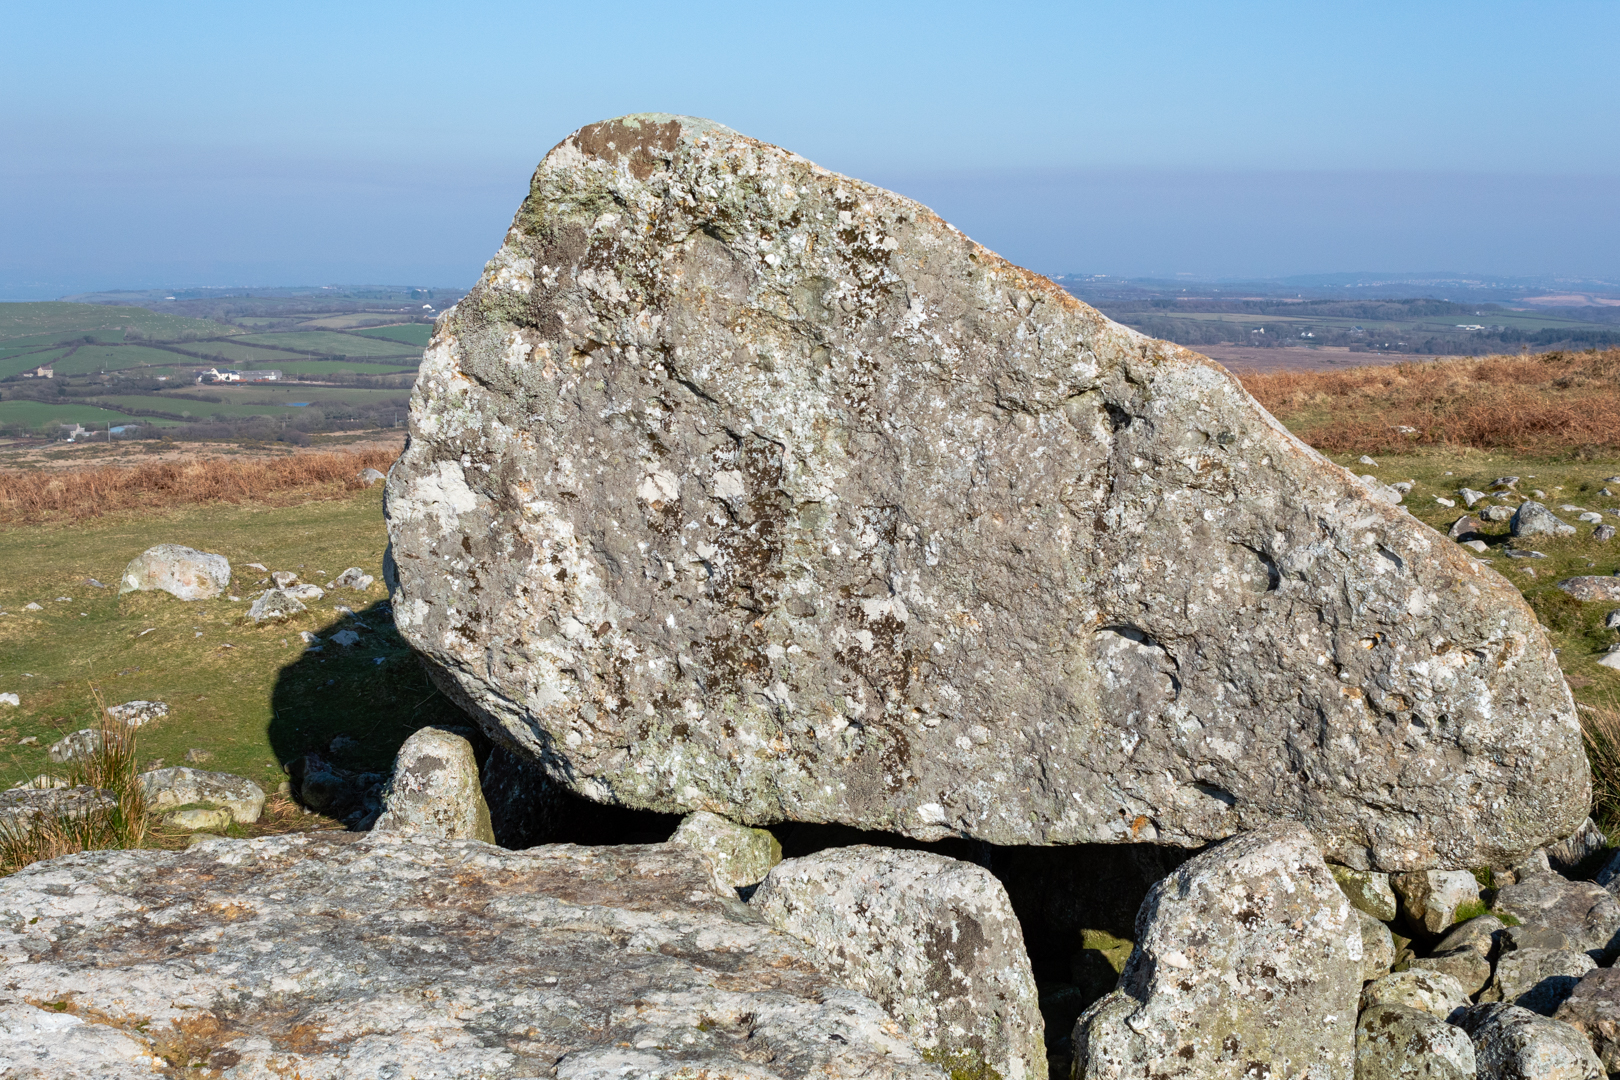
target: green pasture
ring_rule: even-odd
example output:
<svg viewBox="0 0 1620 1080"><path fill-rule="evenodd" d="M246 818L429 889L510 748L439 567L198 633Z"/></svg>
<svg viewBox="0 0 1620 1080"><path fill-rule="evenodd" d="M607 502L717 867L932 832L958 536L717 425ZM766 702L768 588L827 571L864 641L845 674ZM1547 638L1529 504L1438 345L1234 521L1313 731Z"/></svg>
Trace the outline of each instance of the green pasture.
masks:
<svg viewBox="0 0 1620 1080"><path fill-rule="evenodd" d="M126 306L56 302L0 303L0 341L15 342L34 340L44 344L71 337L90 335L101 341L122 341L130 333L156 340L180 340L187 337L228 335L241 332L235 328L213 322L154 312L144 308Z"/></svg>
<svg viewBox="0 0 1620 1080"><path fill-rule="evenodd" d="M417 323L404 325L378 327L353 331L357 334L398 342L418 348L425 348L432 336L433 325Z"/></svg>
<svg viewBox="0 0 1620 1080"><path fill-rule="evenodd" d="M184 364L190 370L200 365L198 361L174 352L140 345L98 345L82 347L56 365L57 375L82 375L146 366L171 367Z"/></svg>
<svg viewBox="0 0 1620 1080"><path fill-rule="evenodd" d="M299 354L280 351L268 346L261 347L232 340L228 342L220 341L203 341L186 344L186 349L209 357L205 362L190 357L194 366L206 367L222 363L238 368L247 369L282 368L285 362L307 359Z"/></svg>
<svg viewBox="0 0 1620 1080"><path fill-rule="evenodd" d="M40 366L55 363L72 350L69 348L40 349L16 353L0 359L0 379L30 371Z"/></svg>
<svg viewBox="0 0 1620 1080"><path fill-rule="evenodd" d="M345 374L371 375L375 376L401 374L415 374L419 366L418 361L378 362L300 359L276 364L277 368L288 374L323 376Z"/></svg>
<svg viewBox="0 0 1620 1080"><path fill-rule="evenodd" d="M133 419L125 413L80 401L64 402L42 402L27 400L0 401L0 425L21 425L31 430L39 430L52 423L81 424L87 427L109 423L116 425L129 422Z"/></svg>
<svg viewBox="0 0 1620 1080"><path fill-rule="evenodd" d="M90 724L95 690L110 704L138 699L166 701L171 715L139 730L140 757L177 766L194 747L215 755L206 767L248 776L272 793L283 778L280 765L316 748L352 768L386 768L407 733L428 723L465 721L436 693L380 606L386 597L380 578L385 537L379 488L335 499L282 508L221 504L143 513L57 526L25 526L0 532L0 682L0 692L16 692L23 704L0 715L0 788L48 770L46 749L57 737ZM231 599L185 602L161 593L115 594L126 563L151 545L167 542L224 554L232 563ZM254 561L319 584L356 565L379 579L366 593L336 590L287 623L258 625L244 618L265 574L245 566ZM356 629L361 642L349 650L330 643L312 652L300 638L301 630L325 637L342 628ZM354 740L329 749L339 734ZM41 612L24 611L30 601L43 605Z"/></svg>
<svg viewBox="0 0 1620 1080"><path fill-rule="evenodd" d="M329 355L378 356L395 356L408 355L408 348L393 340L381 340L356 334L325 331L290 331L251 335L240 340L245 342L270 347L280 347L316 351Z"/></svg>

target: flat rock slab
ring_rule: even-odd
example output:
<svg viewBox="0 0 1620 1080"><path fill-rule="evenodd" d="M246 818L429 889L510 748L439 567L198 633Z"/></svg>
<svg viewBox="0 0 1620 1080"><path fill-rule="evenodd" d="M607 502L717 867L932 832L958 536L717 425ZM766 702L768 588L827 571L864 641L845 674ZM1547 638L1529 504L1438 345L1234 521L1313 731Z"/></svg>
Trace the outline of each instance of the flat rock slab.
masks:
<svg viewBox="0 0 1620 1080"><path fill-rule="evenodd" d="M1559 588L1575 599L1584 602L1611 602L1620 601L1620 576L1582 576L1564 580L1558 583Z"/></svg>
<svg viewBox="0 0 1620 1080"><path fill-rule="evenodd" d="M516 853L473 841L390 837L346 843L306 833L251 841L210 840L182 853L105 851L38 864L0 881L0 944L7 988L0 994L0 1057L11 1058L16 1076L150 1077L150 1059L187 1057L236 1077L436 1076L489 1078L638 1076L942 1078L899 1037L893 1022L869 999L839 987L809 964L800 945L713 888L700 858L682 846L548 847Z"/></svg>
<svg viewBox="0 0 1620 1080"><path fill-rule="evenodd" d="M1290 435L1218 364L1115 324L1047 280L999 259L918 204L704 120L647 114L583 127L547 154L502 246L473 290L438 323L412 397L410 446L388 476L387 515L398 575L395 620L448 695L588 798L675 813L704 809L749 824L822 820L934 839L957 834L1005 844L1148 841L1195 847L1284 817L1306 822L1338 863L1383 870L1506 865L1528 848L1570 835L1588 811L1588 777L1572 700L1542 629L1512 584Z"/></svg>

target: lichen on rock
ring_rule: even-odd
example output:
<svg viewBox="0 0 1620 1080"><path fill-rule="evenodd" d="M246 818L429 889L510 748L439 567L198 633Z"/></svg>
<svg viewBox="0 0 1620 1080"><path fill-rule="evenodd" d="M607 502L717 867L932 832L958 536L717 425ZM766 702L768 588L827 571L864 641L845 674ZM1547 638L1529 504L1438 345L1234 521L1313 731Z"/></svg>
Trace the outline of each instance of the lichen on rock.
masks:
<svg viewBox="0 0 1620 1080"><path fill-rule="evenodd" d="M933 839L956 835L1009 844L1151 841L1193 848L1284 817L1307 823L1336 863L1384 871L1500 865L1573 830L1588 810L1589 779L1571 698L1542 629L1510 583L1284 431L1218 364L1113 323L1044 278L1003 261L916 203L701 119L649 114L586 126L551 150L479 284L438 323L412 397L410 444L386 483L396 622L444 690L504 745L542 762L555 780L594 800L681 814L703 809L740 822L827 821Z"/></svg>

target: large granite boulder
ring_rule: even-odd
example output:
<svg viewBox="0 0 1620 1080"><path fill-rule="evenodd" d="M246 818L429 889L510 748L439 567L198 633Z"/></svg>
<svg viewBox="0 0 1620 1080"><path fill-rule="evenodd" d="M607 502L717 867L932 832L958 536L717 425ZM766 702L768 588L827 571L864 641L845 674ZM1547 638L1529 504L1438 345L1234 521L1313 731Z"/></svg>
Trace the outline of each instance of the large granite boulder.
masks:
<svg viewBox="0 0 1620 1080"><path fill-rule="evenodd" d="M1571 1026L1586 1036L1608 1073L1620 1073L1620 968L1596 968L1584 976L1554 1014L1554 1018Z"/></svg>
<svg viewBox="0 0 1620 1080"><path fill-rule="evenodd" d="M439 321L412 397L410 445L387 479L387 517L398 574L395 621L448 695L586 797L672 813L704 809L741 822L828 821L934 839L956 834L1009 845L1142 840L1194 847L1285 817L1306 822L1340 864L1383 870L1505 865L1528 848L1569 835L1588 811L1589 780L1571 698L1542 629L1512 584L1289 435L1216 363L1113 323L1045 279L999 259L918 204L701 119L647 114L584 127L543 160L503 244L472 291Z"/></svg>
<svg viewBox="0 0 1620 1080"><path fill-rule="evenodd" d="M1474 1043L1479 1080L1604 1080L1605 1072L1584 1035L1571 1026L1510 1004L1494 1003L1474 1006L1461 1014L1457 1022L1469 1035Z"/></svg>
<svg viewBox="0 0 1620 1080"><path fill-rule="evenodd" d="M881 1008L816 968L804 946L713 888L700 857L681 846L555 847L514 852L471 841L381 835L353 842L319 833L204 842L181 853L146 850L90 853L38 864L0 881L0 935L7 979L0 993L0 1054L17 1077L199 1075L245 1077L477 1077L481 1080L797 1076L944 1080L899 1034Z"/></svg>
<svg viewBox="0 0 1620 1080"><path fill-rule="evenodd" d="M1357 1022L1355 1080L1476 1080L1476 1064L1473 1044L1466 1033L1426 1012L1397 1004L1378 1004L1362 1013Z"/></svg>
<svg viewBox="0 0 1620 1080"><path fill-rule="evenodd" d="M1362 950L1358 919L1321 858L1311 835L1297 825L1277 825L1228 840L1198 855L1153 888L1138 915L1136 945L1115 992L1097 1002L1077 1022L1073 1036L1076 1080L1233 1080L1256 1076L1300 1076L1318 1080L1348 1080L1352 1075Z"/></svg>
<svg viewBox="0 0 1620 1080"><path fill-rule="evenodd" d="M1554 873L1548 872L1529 877L1499 890L1493 902L1492 910L1498 914L1512 916L1518 923L1546 927L1563 934L1573 948L1587 953L1600 965L1610 964L1620 952L1620 901L1595 882L1569 881Z"/></svg>
<svg viewBox="0 0 1620 1080"><path fill-rule="evenodd" d="M980 866L925 852L856 845L780 862L766 876L749 902L769 923L805 941L820 967L885 1007L925 1057L955 1077L989 1080L1046 1080L1047 1064L1036 988L1019 923L998 881Z"/></svg>
<svg viewBox="0 0 1620 1080"><path fill-rule="evenodd" d="M224 592L231 579L230 564L224 556L173 544L160 544L148 549L129 563L120 582L119 594L137 591L163 591L187 601L215 598Z"/></svg>

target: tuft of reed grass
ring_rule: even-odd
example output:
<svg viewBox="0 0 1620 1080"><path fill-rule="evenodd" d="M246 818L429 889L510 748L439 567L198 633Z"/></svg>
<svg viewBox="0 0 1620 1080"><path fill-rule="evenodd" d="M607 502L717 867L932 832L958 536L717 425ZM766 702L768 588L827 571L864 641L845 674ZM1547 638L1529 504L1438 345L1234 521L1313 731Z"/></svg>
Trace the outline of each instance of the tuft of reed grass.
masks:
<svg viewBox="0 0 1620 1080"><path fill-rule="evenodd" d="M1590 351L1459 358L1432 362L1369 366L1333 371L1285 371L1239 374L1244 386L1264 407L1313 447L1329 452L1396 453L1421 445L1552 454L1583 450L1610 451L1620 448L1620 348Z"/></svg>
<svg viewBox="0 0 1620 1080"><path fill-rule="evenodd" d="M167 462L62 470L0 470L0 523L19 524L55 520L79 520L125 509L214 502L276 501L276 496L296 492L302 495L317 494L323 487L336 494L360 489L359 472L370 467L386 472L397 454L390 448L370 450L298 454L280 458L241 460L216 459L181 463Z"/></svg>
<svg viewBox="0 0 1620 1080"><path fill-rule="evenodd" d="M109 714L99 691L92 690L101 745L89 756L71 761L65 779L70 787L89 786L108 792L116 801L115 807L93 811L81 817L64 816L39 818L25 828L0 828L0 875L9 874L37 862L89 850L126 849L142 846L149 830L151 817L139 777L135 728Z"/></svg>
<svg viewBox="0 0 1620 1080"><path fill-rule="evenodd" d="M1612 840L1620 835L1620 703L1611 700L1599 705L1579 704L1578 708L1584 740L1591 768L1593 791L1593 806L1591 815L1595 824Z"/></svg>

